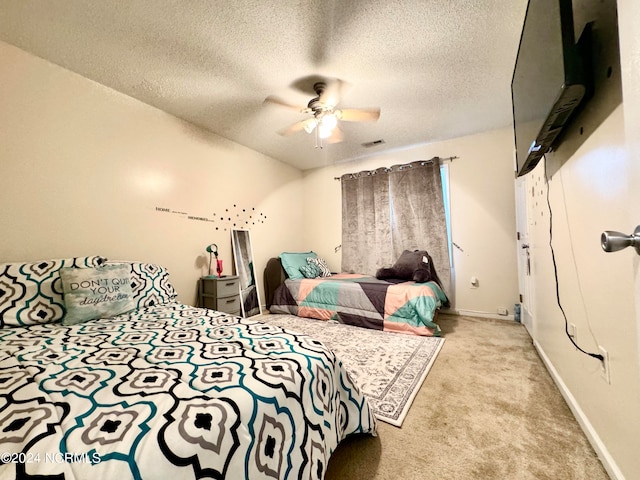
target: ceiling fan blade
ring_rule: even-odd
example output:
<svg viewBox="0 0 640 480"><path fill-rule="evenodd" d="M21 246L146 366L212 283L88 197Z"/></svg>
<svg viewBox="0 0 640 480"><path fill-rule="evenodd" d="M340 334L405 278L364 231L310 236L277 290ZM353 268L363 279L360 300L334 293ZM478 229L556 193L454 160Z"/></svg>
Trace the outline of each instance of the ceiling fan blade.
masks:
<svg viewBox="0 0 640 480"><path fill-rule="evenodd" d="M340 102L342 95L342 91L345 84L346 83L339 79L334 79L327 82L327 84L319 98L320 102L333 108Z"/></svg>
<svg viewBox="0 0 640 480"><path fill-rule="evenodd" d="M301 112L306 109L306 107L292 104L281 99L275 96L269 95L271 96L266 97L262 104L273 104L286 107L294 110L298 112Z"/></svg>
<svg viewBox="0 0 640 480"><path fill-rule="evenodd" d="M304 121L300 121L285 128L278 131L277 133L280 135L284 136L288 136L298 132L304 129Z"/></svg>
<svg viewBox="0 0 640 480"><path fill-rule="evenodd" d="M312 117L302 121L293 124L285 128L278 131L277 133L283 136L288 136L303 130L307 131L307 133L311 133L315 127L317 123L316 119Z"/></svg>
<svg viewBox="0 0 640 480"><path fill-rule="evenodd" d="M337 127L335 127L330 137L327 138L327 143L331 143L330 144L342 142L344 140L344 136L342 131Z"/></svg>
<svg viewBox="0 0 640 480"><path fill-rule="evenodd" d="M380 115L380 108L370 108L368 109L343 109L336 111L336 113L340 120L344 121L355 122L373 122L378 120Z"/></svg>

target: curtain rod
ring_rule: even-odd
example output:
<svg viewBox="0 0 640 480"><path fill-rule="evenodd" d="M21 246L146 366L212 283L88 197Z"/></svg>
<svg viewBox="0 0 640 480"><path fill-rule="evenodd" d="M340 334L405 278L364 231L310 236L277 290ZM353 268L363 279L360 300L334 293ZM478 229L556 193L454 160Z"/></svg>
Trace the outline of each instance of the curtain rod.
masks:
<svg viewBox="0 0 640 480"><path fill-rule="evenodd" d="M425 164L433 164L436 160L440 163L445 162L451 162L455 159L457 159L460 157L454 156L444 158L438 157L434 157L430 159L426 160L417 160L409 163L397 165L393 165L392 167L379 167L379 169L383 169L386 171L389 171L397 167L401 168L409 166L416 163ZM353 176L358 175L362 173L367 173L378 170L378 169L371 170L355 173L346 173L339 177L334 177L334 180L341 180L343 175L349 175Z"/></svg>

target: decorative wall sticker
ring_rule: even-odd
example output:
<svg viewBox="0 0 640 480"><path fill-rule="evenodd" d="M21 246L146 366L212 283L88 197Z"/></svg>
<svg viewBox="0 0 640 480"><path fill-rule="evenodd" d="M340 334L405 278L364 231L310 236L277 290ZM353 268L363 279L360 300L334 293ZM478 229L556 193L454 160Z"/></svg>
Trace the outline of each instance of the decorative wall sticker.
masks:
<svg viewBox="0 0 640 480"><path fill-rule="evenodd" d="M182 212L171 209L172 208L160 207L156 206L155 209L156 212L160 212L173 214L185 217L188 215L186 212Z"/></svg>
<svg viewBox="0 0 640 480"><path fill-rule="evenodd" d="M242 207L237 204L233 204L233 206L222 210L216 210L209 216L198 216L165 207L156 206L154 211L162 213L176 215L180 216L189 220L216 223L215 229L221 231L227 231L233 229L249 229L259 224L265 223L267 216L262 212L258 212L255 207Z"/></svg>

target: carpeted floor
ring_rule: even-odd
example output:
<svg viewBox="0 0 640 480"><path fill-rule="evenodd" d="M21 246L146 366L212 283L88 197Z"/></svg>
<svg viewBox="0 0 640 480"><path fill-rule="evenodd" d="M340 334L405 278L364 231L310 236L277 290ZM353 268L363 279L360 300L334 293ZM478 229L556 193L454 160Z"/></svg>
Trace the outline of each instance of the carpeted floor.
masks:
<svg viewBox="0 0 640 480"><path fill-rule="evenodd" d="M326 480L419 480L465 480L469 479L496 480L603 480L609 478L538 356L524 327L512 321L444 315L437 319L447 340L419 392L401 429L378 421L378 437L353 437L342 442L330 460Z"/></svg>

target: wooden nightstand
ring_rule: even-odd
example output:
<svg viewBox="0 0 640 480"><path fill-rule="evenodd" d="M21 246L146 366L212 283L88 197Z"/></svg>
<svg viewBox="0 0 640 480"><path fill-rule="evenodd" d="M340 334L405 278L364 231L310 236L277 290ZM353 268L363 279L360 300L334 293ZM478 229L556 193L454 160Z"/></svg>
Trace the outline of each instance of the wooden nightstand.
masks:
<svg viewBox="0 0 640 480"><path fill-rule="evenodd" d="M212 309L234 315L241 315L240 293L239 286L239 276L224 276L220 278L211 278L203 277L199 280L198 299L198 305L199 307Z"/></svg>

